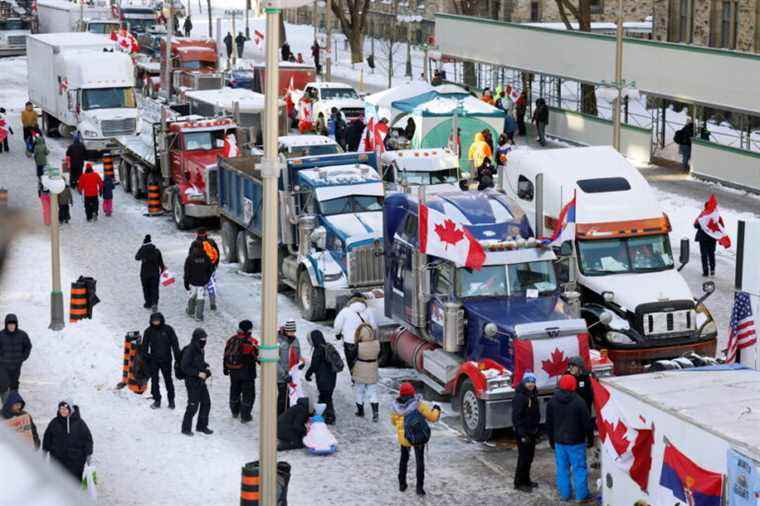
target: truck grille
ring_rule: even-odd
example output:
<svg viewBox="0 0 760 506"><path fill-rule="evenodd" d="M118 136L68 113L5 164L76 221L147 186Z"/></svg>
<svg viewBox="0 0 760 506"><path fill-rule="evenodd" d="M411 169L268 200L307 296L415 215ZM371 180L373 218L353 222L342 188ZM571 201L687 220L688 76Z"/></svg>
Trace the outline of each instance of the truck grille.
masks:
<svg viewBox="0 0 760 506"><path fill-rule="evenodd" d="M643 315L643 332L645 336L654 335L659 335L685 333L696 330L696 313L692 310L676 310L678 311L667 312L647 313Z"/></svg>
<svg viewBox="0 0 760 506"><path fill-rule="evenodd" d="M19 46L24 46L26 43L26 36L24 35L16 35L12 36L8 36L7 41L8 39L8 45L14 46L18 45Z"/></svg>
<svg viewBox="0 0 760 506"><path fill-rule="evenodd" d="M384 270L384 259L382 246L380 244L357 247L351 250L349 254L348 263L349 285L353 287L356 286L371 286L383 284L385 275Z"/></svg>
<svg viewBox="0 0 760 506"><path fill-rule="evenodd" d="M210 90L221 89L223 86L223 78L220 76L213 75L211 76L196 76L196 90Z"/></svg>
<svg viewBox="0 0 760 506"><path fill-rule="evenodd" d="M364 114L366 110L359 108L342 108L341 111L344 115L347 121L349 121L358 117Z"/></svg>
<svg viewBox="0 0 760 506"><path fill-rule="evenodd" d="M127 119L113 120L103 120L101 123L102 130L104 137L108 137L120 135L134 135L136 128L136 118L125 118Z"/></svg>

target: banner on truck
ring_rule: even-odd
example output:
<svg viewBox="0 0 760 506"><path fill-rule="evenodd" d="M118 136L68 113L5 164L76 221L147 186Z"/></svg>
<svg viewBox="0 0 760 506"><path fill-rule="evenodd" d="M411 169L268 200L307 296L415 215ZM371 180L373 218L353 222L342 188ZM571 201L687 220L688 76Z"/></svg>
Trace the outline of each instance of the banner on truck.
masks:
<svg viewBox="0 0 760 506"><path fill-rule="evenodd" d="M757 468L758 463L733 449L729 449L727 457L727 468L728 472L727 481L727 502L728 506L756 506L760 500L760 475Z"/></svg>

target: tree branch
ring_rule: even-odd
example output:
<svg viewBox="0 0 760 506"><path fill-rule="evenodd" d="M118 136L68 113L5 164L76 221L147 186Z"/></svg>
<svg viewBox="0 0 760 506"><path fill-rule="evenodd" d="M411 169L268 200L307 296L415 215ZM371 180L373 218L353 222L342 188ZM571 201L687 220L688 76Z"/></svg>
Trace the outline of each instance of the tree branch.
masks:
<svg viewBox="0 0 760 506"><path fill-rule="evenodd" d="M559 12L560 17L564 24L567 30L573 30L572 25L569 19L565 10L564 1L562 0L556 0Z"/></svg>

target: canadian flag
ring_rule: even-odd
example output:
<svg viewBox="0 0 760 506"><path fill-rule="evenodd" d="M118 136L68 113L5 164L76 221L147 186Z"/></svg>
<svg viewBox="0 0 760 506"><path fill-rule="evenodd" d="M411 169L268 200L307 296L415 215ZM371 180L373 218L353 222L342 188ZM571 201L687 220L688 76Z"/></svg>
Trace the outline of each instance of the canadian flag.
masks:
<svg viewBox="0 0 760 506"><path fill-rule="evenodd" d="M428 207L424 204L419 205L419 250L423 253L450 260L460 267L465 267L476 270L480 270L486 258L485 250L482 246L463 225L452 220L441 213Z"/></svg>
<svg viewBox="0 0 760 506"><path fill-rule="evenodd" d="M139 45L136 38L126 29L122 28L118 32L111 32L111 40L116 41L119 48L122 52L130 53L135 53L139 51Z"/></svg>
<svg viewBox="0 0 760 506"><path fill-rule="evenodd" d="M385 151L384 140L389 131L389 127L387 123L383 121L377 121L373 118L370 118L366 126L362 135L362 141L360 144L359 151L362 152Z"/></svg>
<svg viewBox="0 0 760 506"><path fill-rule="evenodd" d="M295 103L293 99L293 95L295 90L294 85L294 78L295 77L291 76L285 98L287 114L290 118L295 109Z"/></svg>
<svg viewBox="0 0 760 506"><path fill-rule="evenodd" d="M615 464L629 475L642 491L647 492L649 476L652 464L652 449L654 442L654 426L644 427L645 421L641 416L626 418L608 389L603 386L599 381L591 377L597 426L601 445Z"/></svg>
<svg viewBox="0 0 760 506"><path fill-rule="evenodd" d="M224 138L223 156L226 158L230 158L239 156L240 152L237 144L237 140L234 134L229 134Z"/></svg>
<svg viewBox="0 0 760 506"><path fill-rule="evenodd" d="M695 221L704 233L718 241L724 248L728 249L731 245L731 241L725 229L725 226L719 211L717 199L715 195L711 195L705 205L703 210Z"/></svg>
<svg viewBox="0 0 760 506"><path fill-rule="evenodd" d="M591 369L588 333L552 338L530 339L514 339L514 369L513 384L515 388L522 380L523 375L527 372L531 372L537 377L536 386L540 388L555 387L559 378L567 371L570 358L580 356L584 361L587 370Z"/></svg>
<svg viewBox="0 0 760 506"><path fill-rule="evenodd" d="M257 48L262 48L265 37L263 33L258 30L254 30L254 38L253 36L254 43Z"/></svg>
<svg viewBox="0 0 760 506"><path fill-rule="evenodd" d="M311 100L303 96L299 102L298 117L298 126L300 133L304 134L304 133L312 131L314 127L313 122L313 105Z"/></svg>

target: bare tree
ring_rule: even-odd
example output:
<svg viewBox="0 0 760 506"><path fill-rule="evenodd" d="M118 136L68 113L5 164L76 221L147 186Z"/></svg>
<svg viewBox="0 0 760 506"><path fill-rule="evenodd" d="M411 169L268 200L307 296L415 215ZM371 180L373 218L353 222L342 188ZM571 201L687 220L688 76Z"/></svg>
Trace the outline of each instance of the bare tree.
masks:
<svg viewBox="0 0 760 506"><path fill-rule="evenodd" d="M397 41L396 26L389 27L388 33L388 37L378 41L378 50L380 57L376 60L376 64L382 70L387 72L388 80L388 88L392 87L392 79L395 74L395 61L400 60L400 54L403 46Z"/></svg>
<svg viewBox="0 0 760 506"><path fill-rule="evenodd" d="M363 60L363 50L364 40L367 29L367 18L370 0L332 0L331 5L333 13L335 14L341 26L341 30L348 39L351 51L351 59L352 63L361 63Z"/></svg>
<svg viewBox="0 0 760 506"><path fill-rule="evenodd" d="M578 31L591 32L591 0L576 0L577 4L575 4L570 0L555 0L558 7L560 16L565 25L568 30L575 30L568 16L568 10L578 23ZM598 115L597 101L595 93L595 86L592 84L587 84L581 83L581 111L594 116Z"/></svg>

